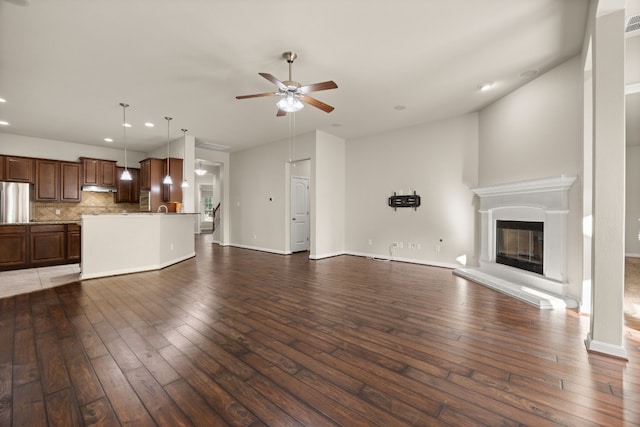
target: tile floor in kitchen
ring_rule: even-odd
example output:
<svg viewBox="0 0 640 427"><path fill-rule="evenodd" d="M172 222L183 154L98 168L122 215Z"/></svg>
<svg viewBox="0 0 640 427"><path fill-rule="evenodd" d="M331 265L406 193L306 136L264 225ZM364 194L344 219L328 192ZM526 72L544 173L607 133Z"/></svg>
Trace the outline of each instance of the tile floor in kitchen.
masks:
<svg viewBox="0 0 640 427"><path fill-rule="evenodd" d="M80 264L68 264L66 265L7 271L0 271L0 298L26 293L57 286L79 280L80 272Z"/></svg>

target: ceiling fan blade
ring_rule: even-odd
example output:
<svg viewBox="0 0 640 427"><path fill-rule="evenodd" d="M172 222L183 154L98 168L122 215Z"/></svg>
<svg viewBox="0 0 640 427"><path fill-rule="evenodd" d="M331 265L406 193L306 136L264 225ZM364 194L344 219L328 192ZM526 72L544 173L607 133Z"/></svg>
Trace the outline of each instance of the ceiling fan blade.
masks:
<svg viewBox="0 0 640 427"><path fill-rule="evenodd" d="M281 109L278 109L276 116L279 117L286 116L287 112Z"/></svg>
<svg viewBox="0 0 640 427"><path fill-rule="evenodd" d="M283 90L287 90L287 86L282 82L278 79L272 75L268 73L257 73L274 84L280 89Z"/></svg>
<svg viewBox="0 0 640 427"><path fill-rule="evenodd" d="M337 84L332 81L325 81L327 82L316 83L303 86L298 88L297 92L301 94L305 94L311 92L326 90L338 88Z"/></svg>
<svg viewBox="0 0 640 427"><path fill-rule="evenodd" d="M251 98L262 97L278 95L280 93L274 92L268 92L270 93L265 93L246 95L236 96L236 99L244 99Z"/></svg>
<svg viewBox="0 0 640 427"><path fill-rule="evenodd" d="M333 107L318 100L309 96L303 95L298 98L302 101L322 110L328 113L334 110L334 107Z"/></svg>

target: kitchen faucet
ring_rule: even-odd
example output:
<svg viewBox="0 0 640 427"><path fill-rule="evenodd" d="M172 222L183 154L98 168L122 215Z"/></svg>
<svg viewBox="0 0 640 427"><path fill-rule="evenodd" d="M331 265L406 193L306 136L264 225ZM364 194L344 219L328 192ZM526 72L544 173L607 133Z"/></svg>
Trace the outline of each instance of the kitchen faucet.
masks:
<svg viewBox="0 0 640 427"><path fill-rule="evenodd" d="M163 207L164 209L166 214L167 212L168 214L168 207L165 205L160 205L158 208L157 212L160 213L162 209Z"/></svg>

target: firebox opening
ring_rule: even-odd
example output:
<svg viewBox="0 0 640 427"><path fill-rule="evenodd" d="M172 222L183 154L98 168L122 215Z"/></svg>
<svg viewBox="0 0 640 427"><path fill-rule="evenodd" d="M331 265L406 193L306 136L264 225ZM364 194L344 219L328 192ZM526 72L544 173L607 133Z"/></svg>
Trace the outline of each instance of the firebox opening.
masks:
<svg viewBox="0 0 640 427"><path fill-rule="evenodd" d="M544 222L512 221L496 220L496 262L502 264L529 271L539 274L543 274Z"/></svg>

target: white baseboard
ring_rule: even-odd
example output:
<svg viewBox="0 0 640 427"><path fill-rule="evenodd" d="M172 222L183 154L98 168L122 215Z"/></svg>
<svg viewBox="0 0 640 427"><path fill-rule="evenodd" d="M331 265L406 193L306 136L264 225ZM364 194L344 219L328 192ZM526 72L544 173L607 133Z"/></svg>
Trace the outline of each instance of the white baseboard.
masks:
<svg viewBox="0 0 640 427"><path fill-rule="evenodd" d="M460 267L458 264L435 261L399 257L395 256L391 257L386 256L382 256L378 254L374 254L358 252L347 251L343 254L349 255L358 256L380 260L385 260L402 262L416 264L438 267L453 269Z"/></svg>
<svg viewBox="0 0 640 427"><path fill-rule="evenodd" d="M259 247L255 246L239 244L230 243L228 246L236 247L246 249L254 250L258 251L271 253L283 255L289 255L293 252L287 251L277 250L270 248Z"/></svg>
<svg viewBox="0 0 640 427"><path fill-rule="evenodd" d="M625 257L638 258L640 258L640 254L630 253L625 253Z"/></svg>
<svg viewBox="0 0 640 427"><path fill-rule="evenodd" d="M590 334L587 334L587 338L585 340L585 344L588 351L607 355L626 360L628 360L627 352L624 346L611 344L594 340L592 339Z"/></svg>
<svg viewBox="0 0 640 427"><path fill-rule="evenodd" d="M334 257L347 254L346 252L342 251L339 252L320 254L311 255L310 254L309 259L316 260Z"/></svg>

